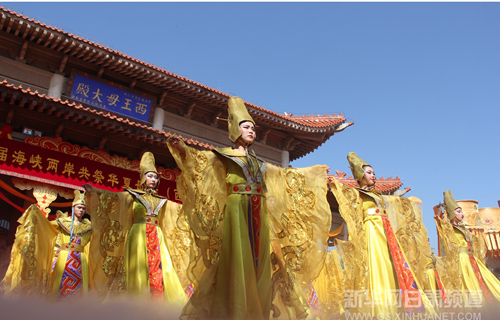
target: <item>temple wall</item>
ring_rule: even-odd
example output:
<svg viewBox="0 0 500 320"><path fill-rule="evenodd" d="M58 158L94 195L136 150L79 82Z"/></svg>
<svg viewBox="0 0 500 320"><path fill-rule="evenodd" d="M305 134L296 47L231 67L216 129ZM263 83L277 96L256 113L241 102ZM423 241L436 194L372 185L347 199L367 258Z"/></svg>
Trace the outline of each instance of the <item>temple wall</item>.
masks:
<svg viewBox="0 0 500 320"><path fill-rule="evenodd" d="M53 74L39 68L33 67L21 62L1 56L0 57L0 74L2 78L0 81L3 81L6 77L9 83L17 85L22 85L25 89L29 87L33 90L38 90L40 94L47 94Z"/></svg>

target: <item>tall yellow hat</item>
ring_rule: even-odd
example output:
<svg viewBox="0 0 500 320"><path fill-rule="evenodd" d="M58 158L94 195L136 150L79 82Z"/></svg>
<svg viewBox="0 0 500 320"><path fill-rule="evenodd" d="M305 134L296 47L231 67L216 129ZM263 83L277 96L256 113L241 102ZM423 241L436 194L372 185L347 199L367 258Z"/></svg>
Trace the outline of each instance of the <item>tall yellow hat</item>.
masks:
<svg viewBox="0 0 500 320"><path fill-rule="evenodd" d="M154 155L150 152L145 152L142 157L140 163L140 185L143 185L146 181L146 173L151 172L155 172L157 175L158 173L156 169ZM159 184L159 178L158 181L157 188Z"/></svg>
<svg viewBox="0 0 500 320"><path fill-rule="evenodd" d="M79 190L74 190L74 199L72 205L73 207L77 205L86 205L85 200L85 195L84 191L82 194Z"/></svg>
<svg viewBox="0 0 500 320"><path fill-rule="evenodd" d="M246 121L251 121L255 126L255 122L249 114L245 105L242 99L238 97L233 97L228 100L228 123L229 137L231 141L236 142L242 134L241 130L239 126L241 122Z"/></svg>
<svg viewBox="0 0 500 320"><path fill-rule="evenodd" d="M444 192L444 201L447 213L448 213L448 218L451 220L456 217L455 213L455 209L459 208L460 207L454 199L450 190L448 190Z"/></svg>
<svg viewBox="0 0 500 320"><path fill-rule="evenodd" d="M367 165L370 166L366 162L359 157L355 152L351 152L347 155L347 159L350 165L350 168L356 181L360 182L365 174L365 172L363 166Z"/></svg>

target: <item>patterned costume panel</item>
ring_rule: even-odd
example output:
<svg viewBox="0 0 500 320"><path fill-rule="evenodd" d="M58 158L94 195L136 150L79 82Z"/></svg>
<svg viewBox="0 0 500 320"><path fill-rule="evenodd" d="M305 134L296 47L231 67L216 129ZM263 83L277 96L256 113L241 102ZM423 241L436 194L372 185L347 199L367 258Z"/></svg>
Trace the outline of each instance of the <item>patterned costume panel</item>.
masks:
<svg viewBox="0 0 500 320"><path fill-rule="evenodd" d="M58 300L61 300L67 297L72 297L78 292L82 285L82 271L81 254L80 252L70 251L67 259L59 288L58 296Z"/></svg>

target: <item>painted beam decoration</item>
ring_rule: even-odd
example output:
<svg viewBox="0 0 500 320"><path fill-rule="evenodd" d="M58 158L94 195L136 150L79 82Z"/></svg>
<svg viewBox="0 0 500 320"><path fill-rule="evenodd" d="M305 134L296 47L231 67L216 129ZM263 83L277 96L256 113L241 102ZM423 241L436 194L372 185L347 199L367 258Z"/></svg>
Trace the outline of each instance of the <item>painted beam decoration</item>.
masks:
<svg viewBox="0 0 500 320"><path fill-rule="evenodd" d="M137 94L123 88L123 87L110 82L107 84L93 79L83 73L74 73L71 79L70 86L70 99L98 108L133 119L143 122L149 122L153 107L153 99L143 94Z"/></svg>

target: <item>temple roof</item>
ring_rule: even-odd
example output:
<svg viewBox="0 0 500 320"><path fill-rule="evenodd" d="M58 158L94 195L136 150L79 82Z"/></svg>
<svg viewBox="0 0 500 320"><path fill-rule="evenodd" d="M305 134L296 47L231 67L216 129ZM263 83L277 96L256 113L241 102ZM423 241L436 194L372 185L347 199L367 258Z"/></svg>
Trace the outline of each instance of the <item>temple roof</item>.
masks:
<svg viewBox="0 0 500 320"><path fill-rule="evenodd" d="M11 105L14 105L36 111L40 113L50 114L63 119L84 124L98 129L105 128L116 133L121 133L129 138L132 137L138 140L164 146L167 138L174 134L170 132L161 131L154 129L149 126L120 117L105 111L100 111L93 108L86 107L79 103L58 99L54 99L29 88L24 89L21 85L8 84L6 79L0 82L0 102L7 102ZM192 139L182 139L188 144L201 147L203 149L214 149L213 145L208 144ZM27 99L22 93L31 97ZM178 135L181 139L183 137Z"/></svg>
<svg viewBox="0 0 500 320"><path fill-rule="evenodd" d="M381 177L376 179L375 190L383 194L387 195L392 194L398 190L403 184L399 177L393 178L392 177L386 178ZM357 181L351 176L346 177L347 174L342 172L336 171L336 174L330 176L334 177L338 181L341 183L351 187L359 187ZM411 188L405 188L403 193L398 194L403 195L411 190Z"/></svg>
<svg viewBox="0 0 500 320"><path fill-rule="evenodd" d="M74 68L109 81L114 81L120 84L157 97L158 105L166 110L226 130L228 124L217 119L227 118L227 101L232 96L228 94L176 74L118 51L44 23L39 22L0 6L0 30L9 34L9 43L4 43L4 47L16 55L16 60L29 63L43 58L48 61L43 63L55 72L68 76ZM302 115L280 114L251 103L245 102L250 113L262 131L259 141L290 152L290 160L297 159L314 150L330 138L334 133L342 131L354 122L347 122L342 114Z"/></svg>

